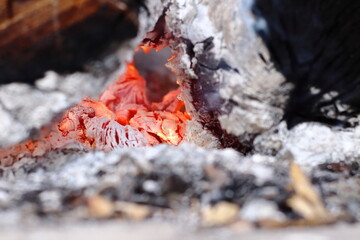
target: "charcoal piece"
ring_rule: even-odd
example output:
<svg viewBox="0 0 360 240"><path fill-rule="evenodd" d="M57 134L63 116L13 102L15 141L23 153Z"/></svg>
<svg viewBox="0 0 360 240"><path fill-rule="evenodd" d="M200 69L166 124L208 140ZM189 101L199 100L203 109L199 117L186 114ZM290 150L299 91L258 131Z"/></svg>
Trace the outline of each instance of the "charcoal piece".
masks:
<svg viewBox="0 0 360 240"><path fill-rule="evenodd" d="M360 18L358 11L360 3L356 1L326 0L293 0L289 1L285 0L276 1L270 0L256 0L252 7L257 23L257 32L262 38L270 52L272 60L275 64L276 69L284 75L287 81L294 84L294 88L291 92L286 108L284 118L290 128L302 122L314 121L337 126L347 127L352 125L349 119L356 117L360 111L359 91L360 83L360 71L359 67L360 57L360 50L359 46L360 34L358 30Z"/></svg>

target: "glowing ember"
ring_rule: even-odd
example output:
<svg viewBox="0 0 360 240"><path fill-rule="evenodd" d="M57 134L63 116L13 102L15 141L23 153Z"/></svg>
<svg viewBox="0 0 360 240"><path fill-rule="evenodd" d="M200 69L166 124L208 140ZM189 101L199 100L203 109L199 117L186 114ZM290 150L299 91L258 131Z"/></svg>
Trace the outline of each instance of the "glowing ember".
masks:
<svg viewBox="0 0 360 240"><path fill-rule="evenodd" d="M133 64L128 64L127 72L122 76L113 84L107 88L101 96L99 100L115 113L117 122L124 125L129 125L134 127L141 131L151 145L162 143L179 144L182 140L184 136L185 124L189 118L185 113L184 103L177 98L179 94L179 90L173 91L164 96L163 101L159 103L154 103L150 104L146 96L146 81L140 75Z"/></svg>
<svg viewBox="0 0 360 240"><path fill-rule="evenodd" d="M135 128L128 126L123 126L115 121L115 115L104 105L100 102L85 101L79 105L68 111L61 122L58 126L58 130L62 133L62 137L71 140L76 140L81 143L86 147L91 148L96 148L108 151L117 147L131 146L130 147L146 146L147 142L143 135ZM54 142L62 142L60 138L59 140ZM90 106L85 106L90 104Z"/></svg>
<svg viewBox="0 0 360 240"><path fill-rule="evenodd" d="M150 103L146 95L146 81L139 73L133 64L129 62L126 73L121 76L102 93L98 100L84 100L78 105L67 111L58 125L44 131L42 136L36 140L17 145L0 153L2 160L1 165L12 165L12 156L16 156L20 153L29 153L35 156L41 155L52 149L62 148L72 145L86 149L96 148L104 151L108 151L120 147L138 147L165 143L177 145L183 140L185 132L186 121L190 118L185 111L184 103L177 98L181 90L173 91L164 96L162 102L158 102Z"/></svg>

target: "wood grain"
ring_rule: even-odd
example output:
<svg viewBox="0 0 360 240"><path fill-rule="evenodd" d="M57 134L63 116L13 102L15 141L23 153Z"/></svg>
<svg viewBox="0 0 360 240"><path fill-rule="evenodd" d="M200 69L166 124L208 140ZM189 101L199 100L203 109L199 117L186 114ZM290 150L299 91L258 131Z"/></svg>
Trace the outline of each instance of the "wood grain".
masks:
<svg viewBox="0 0 360 240"><path fill-rule="evenodd" d="M95 0L62 0L64 1L48 0L14 1L12 11L10 11L5 1L0 8L2 12L1 16L8 16L0 22L0 48L6 46L14 44L14 40L19 43L18 47L25 47L33 44L50 35L60 31L92 15L99 9L100 5L99 1Z"/></svg>
<svg viewBox="0 0 360 240"><path fill-rule="evenodd" d="M136 36L137 32L137 14L139 9L135 2L124 0L3 0L0 3L0 83L19 82L32 82L36 79L42 77L44 72L48 70L53 70L61 72L67 72L80 71L86 62L99 59L107 50L109 46L113 46Z"/></svg>

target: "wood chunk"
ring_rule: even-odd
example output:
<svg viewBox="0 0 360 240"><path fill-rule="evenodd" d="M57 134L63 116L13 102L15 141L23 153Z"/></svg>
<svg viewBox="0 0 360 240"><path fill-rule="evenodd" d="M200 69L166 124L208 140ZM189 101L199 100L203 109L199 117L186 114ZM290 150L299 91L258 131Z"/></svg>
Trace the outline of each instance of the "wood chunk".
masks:
<svg viewBox="0 0 360 240"><path fill-rule="evenodd" d="M203 225L207 227L222 226L227 225L235 221L236 220L240 209L238 205L232 203L226 202L221 202L213 206L205 208L202 212L203 224Z"/></svg>
<svg viewBox="0 0 360 240"><path fill-rule="evenodd" d="M36 0L28 1L13 0L0 2L0 83L5 83L17 81L26 82L32 82L38 78L42 77L45 71L50 70L61 72L69 72L83 70L85 65L92 61L100 59L110 51L110 46L114 46L137 35L137 14L140 6L132 7L133 3L124 2L124 0L118 0L116 5L112 0L81 0L77 1L69 0Z"/></svg>
<svg viewBox="0 0 360 240"><path fill-rule="evenodd" d="M151 208L148 206L134 203L126 202L116 202L115 205L115 209L121 213L127 218L132 220L136 220L138 221L143 220L147 218L151 215Z"/></svg>
<svg viewBox="0 0 360 240"><path fill-rule="evenodd" d="M308 220L317 221L327 221L330 216L322 202L321 198L319 196L316 192L310 181L300 168L300 166L293 162L290 168L290 175L292 182L292 187L296 193L288 199L287 203L293 210L299 214L304 218Z"/></svg>
<svg viewBox="0 0 360 240"><path fill-rule="evenodd" d="M114 211L114 204L108 200L103 197L99 196L95 196L88 198L87 202L88 204L88 210L90 215L95 218L108 218L113 215Z"/></svg>
<svg viewBox="0 0 360 240"><path fill-rule="evenodd" d="M98 10L100 6L98 1L94 0L71 1L69 0L61 1L43 0L37 0L33 1L22 1L21 3L15 0L11 11L8 6L6 9L8 17L0 23L0 28L3 34L0 40L0 46L10 46L14 41L18 41L22 43L20 46L28 46L33 44L48 36L64 29L84 19L93 14ZM24 38L24 36L30 36L30 38Z"/></svg>

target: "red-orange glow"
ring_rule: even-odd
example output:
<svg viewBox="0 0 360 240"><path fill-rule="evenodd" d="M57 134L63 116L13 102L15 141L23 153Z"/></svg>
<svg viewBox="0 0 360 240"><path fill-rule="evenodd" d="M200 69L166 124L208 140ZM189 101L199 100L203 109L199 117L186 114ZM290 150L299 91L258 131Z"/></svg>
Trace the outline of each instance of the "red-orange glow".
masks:
<svg viewBox="0 0 360 240"><path fill-rule="evenodd" d="M176 54L174 54L168 59L166 60L169 62L170 62L176 58Z"/></svg>
<svg viewBox="0 0 360 240"><path fill-rule="evenodd" d="M178 97L180 93L180 89L169 92L167 95L164 96L162 101L157 103L152 103L151 105L152 109L156 109L160 111L166 111L174 113L179 112L184 112L184 106L185 108L184 102L178 99Z"/></svg>
<svg viewBox="0 0 360 240"><path fill-rule="evenodd" d="M148 100L145 93L146 82L140 75L133 64L129 64L127 72L123 75L114 83L108 87L100 97L100 101L113 110L116 116L116 121L121 124L133 126L141 131L147 139L150 145L161 143L167 143L177 145L183 140L184 134L185 124L189 117L185 112L184 103L177 98L181 90L176 90L169 93L164 97L162 102L149 104Z"/></svg>
<svg viewBox="0 0 360 240"><path fill-rule="evenodd" d="M12 165L15 157L20 153L28 153L34 156L39 156L44 154L51 149L63 148L71 145L79 145L86 149L96 148L101 150L108 151L118 147L152 146L161 143L165 143L177 145L184 139L185 133L186 122L191 117L186 113L184 102L179 99L180 89L173 91L164 96L162 101L150 103L146 95L146 81L139 73L133 64L129 62L126 72L117 79L114 83L107 87L97 100L92 100L86 99L76 106L67 111L60 122L42 133L37 139L22 143L0 152L0 165L5 166ZM140 47L146 52L152 49L149 47Z"/></svg>
<svg viewBox="0 0 360 240"><path fill-rule="evenodd" d="M133 64L129 62L126 73L119 77L117 81L109 86L100 96L99 100L104 104L111 110L115 112L123 106L137 104L135 105L148 106L148 101L146 95L146 82L144 78L140 76L140 75Z"/></svg>
<svg viewBox="0 0 360 240"><path fill-rule="evenodd" d="M96 118L97 117L103 117L107 118L111 120L115 120L116 116L113 111L110 110L104 103L97 101L87 100L83 100L80 104L81 106L88 107L94 109Z"/></svg>
<svg viewBox="0 0 360 240"><path fill-rule="evenodd" d="M149 53L153 48L152 47L142 46L139 47L145 52L143 53L147 53L145 54Z"/></svg>

